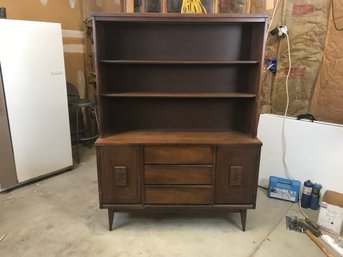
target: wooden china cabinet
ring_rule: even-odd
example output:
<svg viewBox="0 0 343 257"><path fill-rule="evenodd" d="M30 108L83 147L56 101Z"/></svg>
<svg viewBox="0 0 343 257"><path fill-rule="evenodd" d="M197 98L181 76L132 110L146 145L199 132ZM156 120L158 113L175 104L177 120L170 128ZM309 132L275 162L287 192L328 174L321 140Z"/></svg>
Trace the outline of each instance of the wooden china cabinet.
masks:
<svg viewBox="0 0 343 257"><path fill-rule="evenodd" d="M260 81L267 17L259 15L207 15L115 14L95 13L93 17L94 39L94 51L97 80L97 102L101 136L96 142L98 169L100 207L108 209L109 227L112 231L113 216L115 212L125 212L155 209L176 210L197 209L203 210L216 209L241 213L242 230L245 231L247 209L255 209L261 143L256 137L258 120Z"/></svg>

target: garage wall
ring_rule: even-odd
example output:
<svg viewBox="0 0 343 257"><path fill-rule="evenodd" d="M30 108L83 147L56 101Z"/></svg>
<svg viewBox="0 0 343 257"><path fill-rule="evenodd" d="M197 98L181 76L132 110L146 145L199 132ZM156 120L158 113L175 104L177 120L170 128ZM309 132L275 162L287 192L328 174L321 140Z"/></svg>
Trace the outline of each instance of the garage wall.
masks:
<svg viewBox="0 0 343 257"><path fill-rule="evenodd" d="M343 77L343 28L343 1L337 0L220 0L218 4L225 5L225 12L256 13L268 14L272 22L270 29L280 25L287 25L289 32L292 66L288 84L290 97L289 109L287 115L295 117L301 114L311 113L320 121L343 124ZM265 60L276 58L278 63L277 73L274 74L265 68L262 75L262 92L261 113L269 113L283 115L286 107L286 97L285 80L289 68L287 42L286 38L273 37L268 34L265 53ZM332 14L332 5L334 5L334 18Z"/></svg>
<svg viewBox="0 0 343 257"><path fill-rule="evenodd" d="M292 66L288 84L290 99L288 114L290 116L295 116L310 112L310 105L315 86L315 82L322 62L326 37L330 1L314 0L286 0L272 1L261 0L252 2L251 12L264 12L264 8L270 7L277 8L270 27L272 29L277 26L282 25L286 25L289 31L288 33L290 42ZM275 75L269 70L265 69L263 74L262 101L261 109L262 113L284 114L286 105L286 87L285 82L289 67L287 38L274 37L268 34L265 59L277 58L277 71ZM272 10L268 10L269 15L272 16Z"/></svg>
<svg viewBox="0 0 343 257"><path fill-rule="evenodd" d="M343 124L343 71L342 67L343 53L343 2L338 0L250 0L251 4L250 13L267 13L272 16L273 9L277 6L271 28L281 25L287 25L289 32L292 62L292 67L289 82L290 103L288 116L296 116L307 113L312 113L318 120L335 123ZM265 69L262 78L262 94L261 113L284 114L286 102L285 80L288 69L287 42L285 38L276 38L269 35L266 47L266 58L278 58L278 73L273 74ZM334 12L336 27L334 25L331 7L334 2Z"/></svg>
<svg viewBox="0 0 343 257"><path fill-rule="evenodd" d="M332 5L329 13L328 34L324 53L324 57L322 65L318 75L318 78L315 85L315 89L312 101L311 111L318 119L343 124L343 56L343 1L335 0L334 3L334 16L333 18Z"/></svg>
<svg viewBox="0 0 343 257"><path fill-rule="evenodd" d="M92 12L119 12L124 10L124 1L122 0L85 0L83 1L84 11L84 17L88 17L90 16Z"/></svg>
<svg viewBox="0 0 343 257"><path fill-rule="evenodd" d="M67 81L72 83L79 88L80 92L84 95L86 90L85 81L85 63L84 30L82 19L83 19L83 4L81 0L1 0L0 6L6 8L7 18L12 19L38 21L53 22L62 23L63 36L64 52L66 72L66 77Z"/></svg>

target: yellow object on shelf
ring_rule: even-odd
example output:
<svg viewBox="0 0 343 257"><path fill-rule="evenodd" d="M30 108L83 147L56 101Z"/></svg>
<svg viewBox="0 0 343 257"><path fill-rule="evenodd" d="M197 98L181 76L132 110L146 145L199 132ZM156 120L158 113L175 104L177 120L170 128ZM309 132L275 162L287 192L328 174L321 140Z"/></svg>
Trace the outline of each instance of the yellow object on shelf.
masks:
<svg viewBox="0 0 343 257"><path fill-rule="evenodd" d="M181 11L181 13L207 13L207 12L204 6L202 5L201 0L183 0Z"/></svg>

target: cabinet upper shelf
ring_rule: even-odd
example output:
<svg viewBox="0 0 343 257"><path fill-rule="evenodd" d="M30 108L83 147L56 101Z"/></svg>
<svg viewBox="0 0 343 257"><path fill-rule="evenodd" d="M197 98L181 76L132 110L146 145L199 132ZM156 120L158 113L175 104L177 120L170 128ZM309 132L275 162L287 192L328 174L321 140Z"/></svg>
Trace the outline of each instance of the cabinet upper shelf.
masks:
<svg viewBox="0 0 343 257"><path fill-rule="evenodd" d="M248 93L226 92L173 92L122 92L120 93L105 93L101 94L102 96L107 97L125 97L152 98L255 98L256 96L257 95Z"/></svg>
<svg viewBox="0 0 343 257"><path fill-rule="evenodd" d="M117 60L107 59L103 59L99 61L101 62L99 63L116 64L160 64L173 65L171 64L180 65L209 65L207 64L216 65L232 65L243 64L241 65L250 64L257 64L260 62L251 60L223 61L208 61L204 60L200 61L181 61L176 60L172 61L158 60Z"/></svg>
<svg viewBox="0 0 343 257"><path fill-rule="evenodd" d="M139 17L134 16L114 17L102 17L96 16L95 26L96 36L95 44L97 48L97 62L116 60L123 63L174 64L251 64L258 63L262 58L262 45L264 41L264 32L266 28L266 17L262 16L244 18L246 17L216 16L176 16L160 17L144 16L140 15Z"/></svg>

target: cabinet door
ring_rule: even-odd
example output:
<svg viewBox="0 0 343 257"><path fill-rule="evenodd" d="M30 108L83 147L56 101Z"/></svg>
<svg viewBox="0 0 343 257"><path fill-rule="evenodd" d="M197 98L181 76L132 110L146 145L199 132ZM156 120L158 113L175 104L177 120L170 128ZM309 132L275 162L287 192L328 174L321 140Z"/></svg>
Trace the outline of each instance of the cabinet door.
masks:
<svg viewBox="0 0 343 257"><path fill-rule="evenodd" d="M141 168L142 164L141 151L139 147L97 147L98 172L100 203L103 204L112 204L119 203L123 204L128 203L141 203Z"/></svg>
<svg viewBox="0 0 343 257"><path fill-rule="evenodd" d="M257 183L260 154L260 147L258 146L247 147L217 147L215 182L215 204L255 204L256 198Z"/></svg>

